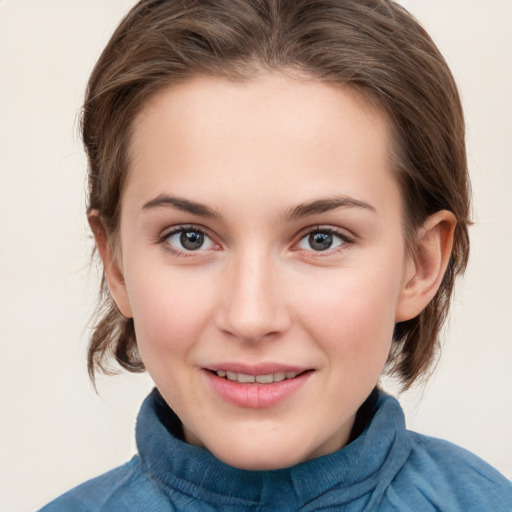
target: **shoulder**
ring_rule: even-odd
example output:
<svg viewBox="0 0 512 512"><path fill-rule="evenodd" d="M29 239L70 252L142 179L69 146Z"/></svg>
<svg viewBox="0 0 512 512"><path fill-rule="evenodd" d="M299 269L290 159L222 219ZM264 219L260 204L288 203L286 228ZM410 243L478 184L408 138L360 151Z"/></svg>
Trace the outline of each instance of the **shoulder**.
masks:
<svg viewBox="0 0 512 512"><path fill-rule="evenodd" d="M157 500L159 492L152 482L141 469L139 456L135 456L127 463L104 474L90 480L69 491L42 508L40 512L88 512L113 511L120 512L135 510L138 502L146 504L153 494Z"/></svg>
<svg viewBox="0 0 512 512"><path fill-rule="evenodd" d="M510 512L512 508L512 483L488 464L472 453L449 442L411 432L407 432L411 445L411 451L406 463L397 475L387 494L391 500L417 504L420 510L431 510L475 512Z"/></svg>

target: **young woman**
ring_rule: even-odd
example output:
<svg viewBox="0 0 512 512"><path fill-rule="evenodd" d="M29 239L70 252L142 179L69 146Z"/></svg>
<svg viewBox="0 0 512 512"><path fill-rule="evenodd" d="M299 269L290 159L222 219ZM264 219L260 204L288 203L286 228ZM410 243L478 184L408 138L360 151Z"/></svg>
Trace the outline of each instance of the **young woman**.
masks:
<svg viewBox="0 0 512 512"><path fill-rule="evenodd" d="M462 109L451 73L429 36L405 10L388 0L226 0L204 1L144 0L134 7L111 38L90 79L83 113L83 138L89 160L89 220L104 267L104 300L89 349L89 373L106 368L110 355L127 371L148 371L157 386L142 406L137 425L138 455L127 464L73 490L43 509L47 512L67 510L348 510L510 511L512 504L512 484L484 462L455 446L407 431L399 404L377 387L383 371L397 376L405 389L429 371L457 275L464 271L468 254L469 194Z"/></svg>

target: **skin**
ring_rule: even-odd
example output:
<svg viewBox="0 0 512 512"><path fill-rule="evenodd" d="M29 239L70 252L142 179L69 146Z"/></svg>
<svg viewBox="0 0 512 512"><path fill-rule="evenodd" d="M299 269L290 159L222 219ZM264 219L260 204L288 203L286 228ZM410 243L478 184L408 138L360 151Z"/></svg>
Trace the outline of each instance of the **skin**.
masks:
<svg viewBox="0 0 512 512"><path fill-rule="evenodd" d="M402 199L389 162L390 134L387 118L350 89L276 74L263 74L257 79L236 84L220 78L199 77L161 92L143 107L134 124L128 182L122 196L119 258L112 253L102 229L94 229L112 294L124 316L133 317L141 357L164 398L183 421L186 441L205 447L227 464L246 469L272 469L285 467L332 452L347 444L357 410L377 383L389 353L395 322L415 317L435 295L448 261L455 222L451 212L441 211L428 218L419 233L414 259L404 245ZM249 366L285 364L308 370L307 379L290 395L270 406L248 407L231 403L212 389L209 370L230 362ZM205 243L197 250L186 250L180 240L183 229L205 232ZM312 231L331 238L332 246L322 251L310 244Z"/></svg>

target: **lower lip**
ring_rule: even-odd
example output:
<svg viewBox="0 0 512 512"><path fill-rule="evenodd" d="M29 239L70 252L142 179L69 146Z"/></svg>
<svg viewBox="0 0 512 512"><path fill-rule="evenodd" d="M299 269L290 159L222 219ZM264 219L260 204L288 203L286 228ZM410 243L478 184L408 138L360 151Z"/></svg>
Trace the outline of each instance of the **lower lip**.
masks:
<svg viewBox="0 0 512 512"><path fill-rule="evenodd" d="M221 398L238 406L255 409L271 407L279 404L284 401L299 390L305 383L311 375L312 371L307 371L294 378L268 384L250 383L246 384L220 377L210 371L204 370L210 385L213 389Z"/></svg>

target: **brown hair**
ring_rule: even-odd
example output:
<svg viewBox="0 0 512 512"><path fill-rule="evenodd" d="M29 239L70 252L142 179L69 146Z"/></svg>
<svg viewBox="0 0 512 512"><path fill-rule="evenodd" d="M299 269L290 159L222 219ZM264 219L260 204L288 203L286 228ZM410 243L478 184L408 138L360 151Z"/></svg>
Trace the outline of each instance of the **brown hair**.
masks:
<svg viewBox="0 0 512 512"><path fill-rule="evenodd" d="M118 233L121 195L129 167L127 156L132 122L144 103L162 88L199 74L223 77L235 80L249 79L262 70L297 70L321 81L338 84L349 84L377 102L387 114L394 129L396 146L394 167L404 200L405 233L407 240L428 215L443 209L451 210L457 219L453 250L447 271L436 296L418 317L396 325L388 370L400 379L405 389L429 369L436 355L439 333L447 313L456 276L465 270L469 249L468 233L470 200L465 147L463 114L456 86L446 63L428 34L407 11L390 0L141 0L127 15L114 33L96 65L89 82L83 112L83 139L89 161L89 212L99 216L108 238L113 244ZM88 368L92 379L97 368L108 372L107 360L112 354L122 367L135 372L145 370L137 349L133 320L124 318L113 303L103 277L101 288L102 299L88 354Z"/></svg>

